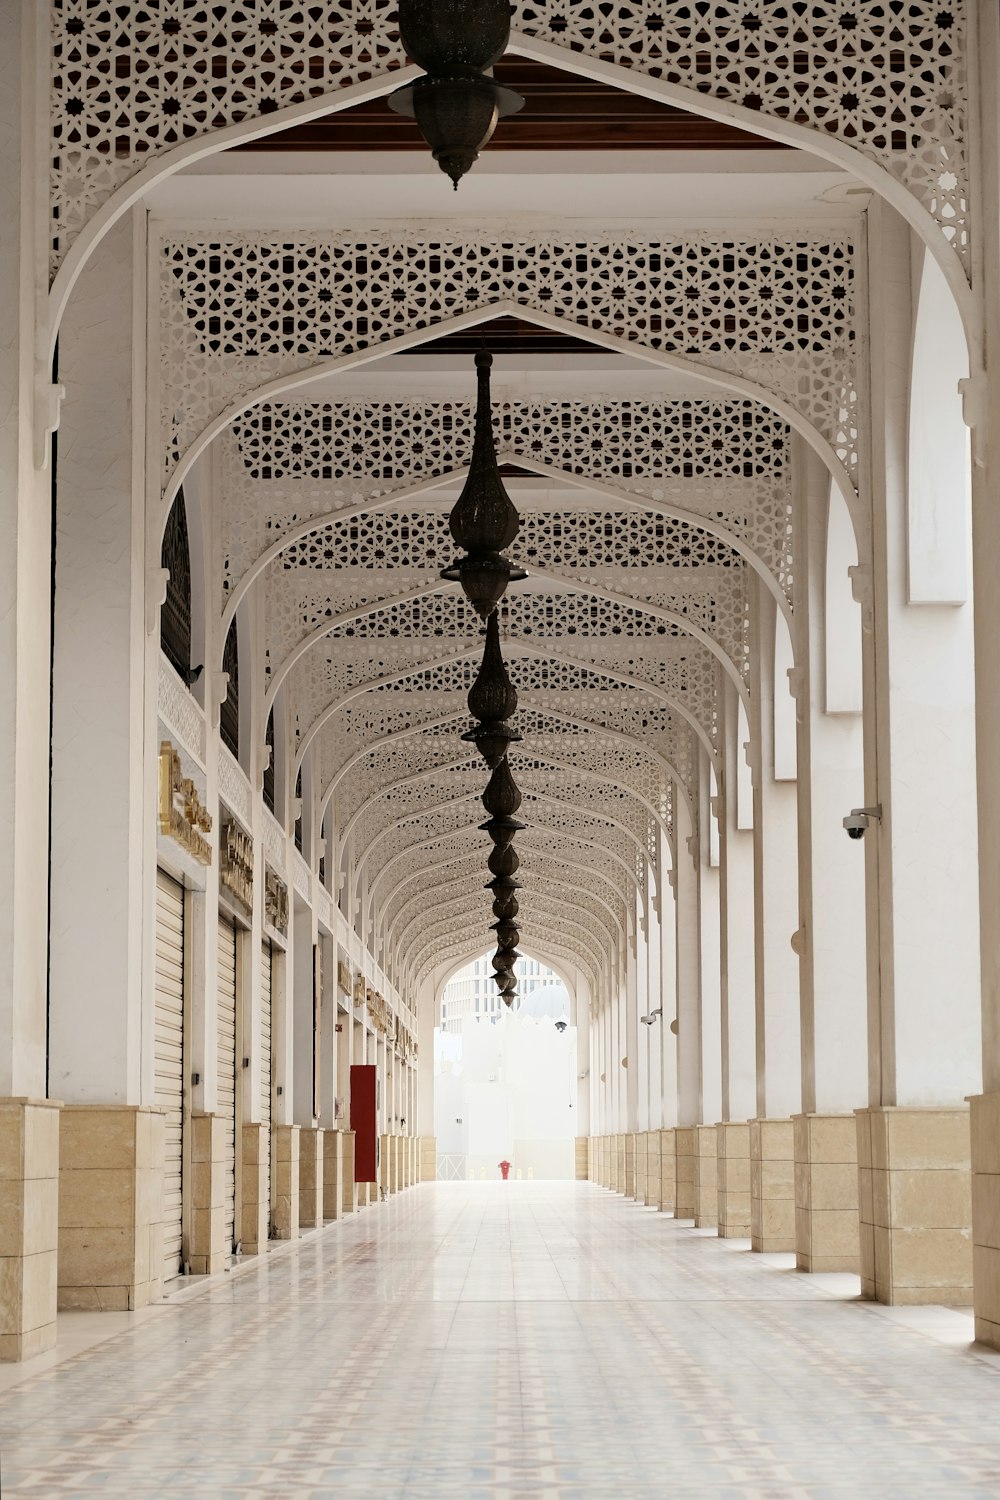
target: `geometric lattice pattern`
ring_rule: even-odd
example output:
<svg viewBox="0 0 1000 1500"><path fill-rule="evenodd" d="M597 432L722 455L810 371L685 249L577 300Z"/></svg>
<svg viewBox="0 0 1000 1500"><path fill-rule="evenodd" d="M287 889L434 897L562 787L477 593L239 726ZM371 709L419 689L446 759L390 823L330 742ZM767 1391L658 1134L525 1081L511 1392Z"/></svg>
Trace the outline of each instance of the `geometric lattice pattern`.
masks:
<svg viewBox="0 0 1000 1500"><path fill-rule="evenodd" d="M494 431L501 452L660 500L667 498L751 547L791 595L791 505L787 426L757 402L721 399L614 401L603 398L584 401L515 401L496 405ZM464 467L471 445L471 408L438 402L270 404L242 416L224 441L223 498L227 544L223 588L226 595L267 547L308 520L357 504L361 495L379 496ZM724 559L710 536L662 516L593 511L562 516L533 512L522 502L522 532L516 545L519 559L531 566L578 566L586 557L599 566L693 566L703 557ZM443 506L438 502L429 519L393 510L327 523L291 542L282 555L282 566L348 567L439 566L452 556Z"/></svg>
<svg viewBox="0 0 1000 1500"><path fill-rule="evenodd" d="M969 253L967 43L964 0L942 7L863 0L847 8L827 0L805 6L766 0L716 0L666 7L658 0L630 0L627 5L521 0L513 7L515 32L551 45L621 66L623 88L631 70L689 91L694 109L700 97L736 104L767 118L791 121L849 145L889 170L923 206L967 265ZM391 0L332 0L318 11L291 0L244 0L224 7L170 0L115 6L104 0L51 0L50 181L53 267L101 204L159 153L223 128L377 78L387 80L404 61Z"/></svg>
<svg viewBox="0 0 1000 1500"><path fill-rule="evenodd" d="M228 404L250 395L269 379L428 329L451 317L510 303L635 346L684 357L721 371L749 376L793 406L826 437L852 475L857 463L856 321L853 242L841 231L791 238L763 234L748 240L694 232L663 241L618 233L601 238L570 240L551 235L503 238L446 227L437 239L404 230L369 235L228 233L224 241L175 232L162 244L160 335L164 461L169 465Z"/></svg>

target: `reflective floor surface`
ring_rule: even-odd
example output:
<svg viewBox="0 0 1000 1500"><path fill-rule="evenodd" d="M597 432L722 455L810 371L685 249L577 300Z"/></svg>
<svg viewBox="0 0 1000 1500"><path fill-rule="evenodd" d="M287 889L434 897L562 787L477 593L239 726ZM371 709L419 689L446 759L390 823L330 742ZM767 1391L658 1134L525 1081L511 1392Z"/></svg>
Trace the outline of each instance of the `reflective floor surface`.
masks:
<svg viewBox="0 0 1000 1500"><path fill-rule="evenodd" d="M938 1308L897 1312L857 1301L855 1278L799 1275L788 1257L756 1257L745 1241L723 1241L585 1183L427 1184L348 1218L264 1264L148 1314L93 1346L25 1371L0 1397L0 1493L7 1496L388 1497L477 1500L527 1496L563 1500L665 1496L798 1500L802 1497L1000 1497L1000 1357L969 1347L971 1318Z"/></svg>

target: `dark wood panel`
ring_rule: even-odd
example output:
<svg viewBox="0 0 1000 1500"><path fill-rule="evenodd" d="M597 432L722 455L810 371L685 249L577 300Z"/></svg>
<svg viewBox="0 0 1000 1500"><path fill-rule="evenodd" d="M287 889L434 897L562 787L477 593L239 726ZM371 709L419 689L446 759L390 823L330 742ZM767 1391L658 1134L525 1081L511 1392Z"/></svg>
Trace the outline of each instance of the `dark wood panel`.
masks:
<svg viewBox="0 0 1000 1500"><path fill-rule="evenodd" d="M788 149L782 145L721 123L526 59L506 57L494 69L497 80L525 96L524 110L502 121L486 150L709 150ZM240 150L301 151L427 150L414 122L392 112L382 98L232 149Z"/></svg>
<svg viewBox="0 0 1000 1500"><path fill-rule="evenodd" d="M540 327L512 316L503 316L476 327L452 332L439 337L431 337L421 345L395 353L394 358L404 359L408 356L474 354L483 347L484 338L490 354L572 354L583 357L605 354L606 350L571 334Z"/></svg>

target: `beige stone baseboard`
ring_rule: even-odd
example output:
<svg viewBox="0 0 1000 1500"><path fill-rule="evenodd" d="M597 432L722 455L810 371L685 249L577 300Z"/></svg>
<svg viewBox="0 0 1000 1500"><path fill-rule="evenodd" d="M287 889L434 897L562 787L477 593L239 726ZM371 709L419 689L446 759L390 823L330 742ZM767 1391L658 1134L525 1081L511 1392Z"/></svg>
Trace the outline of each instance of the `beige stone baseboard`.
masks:
<svg viewBox="0 0 1000 1500"><path fill-rule="evenodd" d="M749 1238L751 1231L750 1129L748 1122L721 1122L716 1127L717 1195L717 1224L719 1236L723 1238Z"/></svg>
<svg viewBox="0 0 1000 1500"><path fill-rule="evenodd" d="M627 1132L623 1138L624 1160L624 1174L621 1189L625 1196L631 1198L635 1198L636 1170L636 1136L634 1132Z"/></svg>
<svg viewBox="0 0 1000 1500"><path fill-rule="evenodd" d="M660 1210L662 1187L662 1135L660 1130L648 1132L647 1139L647 1164L645 1196L644 1201L647 1206Z"/></svg>
<svg viewBox="0 0 1000 1500"><path fill-rule="evenodd" d="M220 1114L198 1113L191 1118L191 1169L192 1173L190 1225L187 1261L193 1275L211 1275L222 1270L232 1248L225 1243L225 1122Z"/></svg>
<svg viewBox="0 0 1000 1500"><path fill-rule="evenodd" d="M715 1125L700 1125L695 1127L694 1158L694 1217L696 1228L717 1228L718 1190L716 1131Z"/></svg>
<svg viewBox="0 0 1000 1500"><path fill-rule="evenodd" d="M586 1137L577 1137L575 1141L574 1162L575 1179L579 1181L585 1181L589 1180L590 1160L590 1140Z"/></svg>
<svg viewBox="0 0 1000 1500"><path fill-rule="evenodd" d="M299 1228L311 1228L321 1226L324 1220L324 1140L326 1132L322 1129L302 1127L299 1134Z"/></svg>
<svg viewBox="0 0 1000 1500"><path fill-rule="evenodd" d="M856 1111L860 1224L860 1268L863 1296L892 1305L940 1304L965 1307L973 1303L973 1258L970 1114L968 1108L916 1108L879 1106Z"/></svg>
<svg viewBox="0 0 1000 1500"><path fill-rule="evenodd" d="M750 1155L751 1249L758 1253L792 1253L795 1249L794 1130L792 1120L760 1117L749 1122Z"/></svg>
<svg viewBox="0 0 1000 1500"><path fill-rule="evenodd" d="M342 1133L335 1129L326 1129L324 1133L323 1156L323 1215L325 1220L339 1219L343 1212L343 1205L341 1181L342 1167Z"/></svg>
<svg viewBox="0 0 1000 1500"><path fill-rule="evenodd" d="M694 1127L678 1127L674 1130L675 1152L675 1218L694 1221L696 1208L695 1191L695 1155L696 1147Z"/></svg>
<svg viewBox="0 0 1000 1500"><path fill-rule="evenodd" d="M646 1132L639 1132L634 1135L635 1146L634 1189L633 1196L638 1203L644 1204L646 1189L648 1138Z"/></svg>
<svg viewBox="0 0 1000 1500"><path fill-rule="evenodd" d="M971 1097L970 1101L975 1332L977 1340L995 1349L1000 1349L1000 1092Z"/></svg>
<svg viewBox="0 0 1000 1500"><path fill-rule="evenodd" d="M165 1125L163 1113L154 1107L69 1105L62 1111L58 1134L58 1306L65 1310L134 1311L160 1299L163 1285L163 1244L162 1211ZM201 1128L201 1149L211 1150L210 1128ZM210 1232L211 1222L199 1225Z"/></svg>
<svg viewBox="0 0 1000 1500"><path fill-rule="evenodd" d="M60 1146L60 1107L55 1101L6 1098L0 1100L0 1361L22 1361L53 1347L56 1339L59 1168Z"/></svg>
<svg viewBox="0 0 1000 1500"><path fill-rule="evenodd" d="M272 1226L274 1238L281 1240L296 1239L299 1232L299 1146L300 1126L292 1125L272 1125L271 1140Z"/></svg>
<svg viewBox="0 0 1000 1500"><path fill-rule="evenodd" d="M675 1213L678 1199L677 1131L673 1128L665 1128L659 1132L660 1142L660 1183L659 1206L661 1213Z"/></svg>
<svg viewBox="0 0 1000 1500"><path fill-rule="evenodd" d="M270 1128L258 1123L248 1123L241 1126L240 1147L242 1155L242 1179L241 1201L238 1207L239 1238L243 1254L249 1256L255 1255L266 1249L270 1228Z"/></svg>
<svg viewBox="0 0 1000 1500"><path fill-rule="evenodd" d="M355 1133L351 1131L341 1132L342 1147L341 1166L342 1205L344 1214L354 1212L358 1205L357 1190L354 1177L355 1155Z"/></svg>
<svg viewBox="0 0 1000 1500"><path fill-rule="evenodd" d="M858 1129L852 1115L811 1113L794 1116L795 1192L795 1250L798 1269L808 1272L858 1272L860 1263L859 1199L857 1153Z"/></svg>

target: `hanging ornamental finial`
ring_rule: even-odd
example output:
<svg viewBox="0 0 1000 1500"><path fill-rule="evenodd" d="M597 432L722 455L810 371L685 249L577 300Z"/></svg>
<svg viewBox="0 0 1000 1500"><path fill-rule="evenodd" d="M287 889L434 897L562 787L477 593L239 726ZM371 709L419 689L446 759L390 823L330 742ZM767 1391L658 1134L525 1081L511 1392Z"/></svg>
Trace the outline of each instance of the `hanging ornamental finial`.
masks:
<svg viewBox="0 0 1000 1500"><path fill-rule="evenodd" d="M499 474L493 433L490 388L491 355L484 349L474 357L478 373L478 391L473 450L466 482L449 518L449 528L454 541L466 554L441 573L445 580L458 582L481 618L485 620L493 613L511 581L521 581L528 575L501 555L502 549L509 546L518 534L520 519Z"/></svg>
<svg viewBox="0 0 1000 1500"><path fill-rule="evenodd" d="M475 162L480 151L492 136L499 119L519 111L525 102L519 94L498 84L484 72L500 59L509 44L511 17L510 0L399 0L398 13L400 38L408 58L425 70L425 76L391 94L388 104L398 114L414 118L438 165L450 178L456 191L460 180Z"/></svg>

